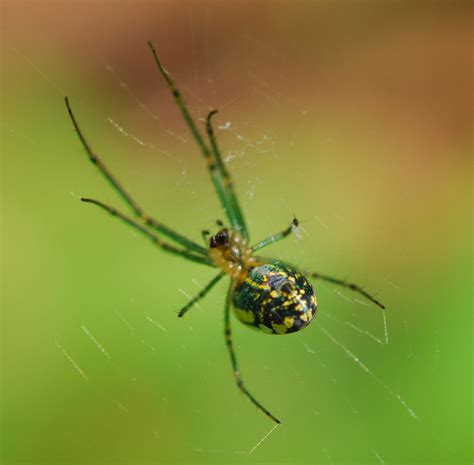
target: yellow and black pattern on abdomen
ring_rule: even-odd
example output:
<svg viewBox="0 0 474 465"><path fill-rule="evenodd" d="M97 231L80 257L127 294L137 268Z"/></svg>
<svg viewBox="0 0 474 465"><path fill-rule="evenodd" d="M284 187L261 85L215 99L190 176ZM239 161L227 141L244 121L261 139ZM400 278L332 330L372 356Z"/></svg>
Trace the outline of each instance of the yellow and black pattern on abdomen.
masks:
<svg viewBox="0 0 474 465"><path fill-rule="evenodd" d="M311 322L316 313L317 303L314 289L304 276L289 267L277 264L265 264L251 269L243 281L235 286L233 293L233 301L234 311L238 319L244 323L267 333L276 334L287 334L301 330Z"/></svg>

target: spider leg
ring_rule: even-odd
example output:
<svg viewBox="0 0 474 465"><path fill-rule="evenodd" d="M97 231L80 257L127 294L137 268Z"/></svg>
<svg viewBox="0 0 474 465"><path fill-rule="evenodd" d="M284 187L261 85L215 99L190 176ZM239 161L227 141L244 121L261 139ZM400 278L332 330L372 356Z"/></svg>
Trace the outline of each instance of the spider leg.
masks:
<svg viewBox="0 0 474 465"><path fill-rule="evenodd" d="M180 92L176 87L169 74L160 61L156 51L152 43L148 42L150 48L159 71L163 77L171 91L175 101L183 116L185 121L208 164L208 169L212 180L224 210L233 228L237 230L242 230L246 238L247 236L247 231L243 220L242 215L231 190L226 185L226 177L222 169L223 163L219 164L218 156L208 147L196 125L182 97Z"/></svg>
<svg viewBox="0 0 474 465"><path fill-rule="evenodd" d="M299 222L295 217L289 227L284 230L269 237L259 242L252 247L252 251L255 251L265 247L287 237L294 229L296 227L299 225Z"/></svg>
<svg viewBox="0 0 474 465"><path fill-rule="evenodd" d="M212 118L217 112L217 110L212 110L208 115L206 119L206 129L217 164L219 170L222 174L228 198L236 217L237 223L237 227L242 233L244 237L248 240L248 232L242 212L235 192L233 180L223 161L217 142L212 124Z"/></svg>
<svg viewBox="0 0 474 465"><path fill-rule="evenodd" d="M135 201L116 178L112 174L90 146L81 130L73 113L67 97L66 96L65 101L71 119L82 144L86 151L91 161L111 184L118 193L128 205L135 215L141 219L145 224L160 233L166 236L190 250L192 250L203 255L207 253L206 249L192 241L156 220L148 216L143 210Z"/></svg>
<svg viewBox="0 0 474 465"><path fill-rule="evenodd" d="M94 204L98 206L112 215L118 218L130 226L134 228L149 238L156 245L162 249L173 254L182 256L187 259L196 262L208 265L213 266L208 258L194 253L186 249L181 249L174 246L161 239L159 236L150 231L144 226L136 222L116 209L96 200L88 198L81 198L81 201Z"/></svg>
<svg viewBox="0 0 474 465"><path fill-rule="evenodd" d="M275 422L279 425L281 422L260 403L254 398L252 394L248 391L244 385L238 364L233 346L230 322L230 310L231 300L232 284L230 284L226 300L224 319L225 323L225 342L230 355L235 381L238 387L244 395L248 397L253 404Z"/></svg>
<svg viewBox="0 0 474 465"><path fill-rule="evenodd" d="M382 309L386 307L382 304L373 296L367 292L360 286L356 284L348 282L349 281L339 279L323 274L315 272L310 271L306 271L303 273L312 278L323 280L331 283L351 290L356 292L360 294L373 303Z"/></svg>
<svg viewBox="0 0 474 465"><path fill-rule="evenodd" d="M301 269L291 264L286 263L280 260L260 257L254 257L263 262L272 263L278 263L287 265L305 275L311 278L318 279L346 288L360 294L373 303L382 309L385 309L385 306L377 300L374 296L370 294L366 291L359 285L349 282L346 280L340 279L316 272L308 270Z"/></svg>
<svg viewBox="0 0 474 465"><path fill-rule="evenodd" d="M183 317L186 312L195 304L205 296L220 280L225 274L224 272L221 272L213 278L208 284L179 311L178 316L179 318Z"/></svg>

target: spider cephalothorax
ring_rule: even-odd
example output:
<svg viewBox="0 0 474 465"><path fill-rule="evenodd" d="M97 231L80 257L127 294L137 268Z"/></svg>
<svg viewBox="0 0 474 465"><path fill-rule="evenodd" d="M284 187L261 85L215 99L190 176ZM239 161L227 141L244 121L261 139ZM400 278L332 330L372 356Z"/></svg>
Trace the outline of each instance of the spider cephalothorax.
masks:
<svg viewBox="0 0 474 465"><path fill-rule="evenodd" d="M242 279L241 274L246 272L257 265L258 261L252 256L252 248L248 247L246 241L240 232L225 228L220 230L217 234L211 237L209 244L209 249L208 253L213 263L225 273L235 279Z"/></svg>
<svg viewBox="0 0 474 465"><path fill-rule="evenodd" d="M136 220L97 200L82 197L82 201L94 204L120 219L146 236L156 245L165 251L198 263L220 269L219 273L194 297L179 311L178 316L182 317L195 303L201 299L226 275L231 277L224 312L225 340L230 356L236 384L252 403L274 421L281 422L251 394L244 385L233 347L230 322L230 307L234 307L236 316L245 324L268 333L279 334L293 333L307 326L316 314L316 299L313 287L305 276L321 279L359 293L380 307L385 308L377 300L357 285L322 274L308 271L304 272L279 260L254 256L255 252L288 236L299 225L295 217L289 227L249 247L249 233L233 185L232 179L225 165L218 146L211 120L216 111L211 111L206 120L207 141L196 125L180 93L159 60L151 41L149 45L160 73L171 90L173 97L205 159L214 185L230 226L222 229L210 239L209 246L204 247L146 214L111 173L89 145L79 127L67 99L66 103L70 117L81 141L91 160L116 190L137 218ZM203 230L203 237L209 233Z"/></svg>

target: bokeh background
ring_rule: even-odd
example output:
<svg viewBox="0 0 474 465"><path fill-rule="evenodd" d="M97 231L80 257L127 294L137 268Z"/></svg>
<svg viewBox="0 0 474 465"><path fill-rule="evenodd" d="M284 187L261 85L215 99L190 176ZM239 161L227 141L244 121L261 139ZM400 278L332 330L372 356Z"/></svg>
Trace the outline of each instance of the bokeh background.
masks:
<svg viewBox="0 0 474 465"><path fill-rule="evenodd" d="M1 464L47 464L472 464L472 305L471 186L472 129L471 2L316 2L264 1L246 2L2 1L2 11L2 399ZM302 222L301 234L269 248L268 254L366 285L386 304L386 333L382 311L350 293L318 282L319 315L303 333L276 338L252 332L234 320L234 337L245 381L258 398L284 422L272 432L273 424L240 395L234 384L222 333L225 284L221 284L181 321L175 312L213 276L213 270L156 251L149 242L92 206L81 204L79 195L94 197L126 210L120 199L88 161L66 113L63 97L68 95L85 134L106 163L150 213L196 240L222 216L202 159L155 68L145 42L151 38L198 119L218 108L219 140L234 176L254 241L284 228L295 214Z"/></svg>

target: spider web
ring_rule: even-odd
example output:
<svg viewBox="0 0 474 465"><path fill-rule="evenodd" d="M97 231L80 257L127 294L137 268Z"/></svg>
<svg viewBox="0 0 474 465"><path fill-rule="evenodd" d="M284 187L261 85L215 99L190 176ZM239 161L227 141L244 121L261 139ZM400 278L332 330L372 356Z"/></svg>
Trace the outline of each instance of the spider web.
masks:
<svg viewBox="0 0 474 465"><path fill-rule="evenodd" d="M326 349L316 348L320 338L325 338L334 351L351 363L366 380L363 384L365 389L385 391L387 402L396 401L399 409L407 414L407 421L421 422L416 410L406 398L402 388L391 386L391 378L377 372L366 359L363 352L367 347L382 354L385 348L393 343L390 312L380 311L357 295L322 283L317 283L318 287L324 289L324 294L333 296L332 302L339 302L351 313L333 312L322 306L313 325L318 327L312 335L302 334L297 336L298 345L294 349L310 356L313 363L308 369L318 366L328 383L339 387L345 385L326 360ZM118 146L125 139L130 143L126 148L135 147L160 160L165 160L173 166L172 171L178 174L174 188L177 195L185 191L186 203L191 203L204 219L197 231L212 226L217 210L210 211L206 203L209 197L197 185L196 174L191 172L188 153L199 159L197 150L187 132L170 125L166 116L149 104L134 83L125 81L114 63L102 57L96 57L98 71L116 87L112 89L127 106L137 108L139 115L134 121L142 119L155 124L157 134L153 136L136 124L128 123L126 115L116 115L112 104L106 112L95 107L90 111L99 113L105 127L110 128ZM260 198L258 205L262 205L261 197L268 193L268 176L260 167L284 160L285 155L280 152L279 127L269 128L257 121L228 116L239 101L237 96L230 101L216 99L221 112L218 129L228 148L223 149L225 163L239 172L239 186L245 212ZM160 344L163 339L177 336L177 329L168 327L161 319L159 312L138 309L134 321L142 320L137 326L126 317L126 306L134 305L132 299L114 310L108 321L112 325L122 325L128 333L123 342L124 346L133 339L156 358L163 356ZM330 235L334 223L344 220L344 212L332 212L333 216L325 216L316 209L304 209L315 212L311 218L305 218L302 225L290 240L288 259L296 263L303 263L308 252L322 235ZM285 438L287 426L271 426L238 448L210 448L205 445L185 445L202 457L252 456L267 446L276 435L290 448ZM82 321L75 329L84 336L82 343L96 349L94 357L113 368L119 382L122 375L122 367L114 361L115 355L103 340L107 336L88 321ZM256 73L250 74L255 83L250 93L262 106L271 105L287 109L288 94ZM286 184L282 182L275 196L281 213L277 222L273 217L274 210L259 213L258 221L277 229L266 232L275 232L285 225L280 222L292 219L295 207L285 194ZM100 385L77 358L66 337L59 333L52 342L78 375L78 382ZM207 283L201 274L190 275L181 279L174 289L165 289L168 294L182 295L180 302L185 303ZM206 102L193 87L193 79L184 83L182 77L176 81L189 99L191 109L201 123L208 109ZM223 288L219 288L193 309L202 316L208 307L220 306ZM348 391L340 394L342 404L357 417L362 426L364 412ZM390 289L399 290L399 286L387 278L370 276L367 280L382 293ZM58 96L62 97L62 90L31 58L21 55L45 81L46 85L58 90ZM337 451L319 443L319 449L329 464L338 464ZM372 456L375 463L386 463L376 440L367 449L367 454ZM105 392L104 397L113 403L116 408L129 414L131 407ZM181 322L188 332L197 332L198 318ZM313 108L295 109L294 117L303 121ZM206 412L197 409L191 413L203 422ZM163 431L151 429L151 434L160 442ZM292 137L296 147L300 131L297 124ZM194 81L199 79L196 57L193 66ZM182 353L200 350L183 344ZM249 386L256 386L248 373L244 378ZM164 291L158 287L149 298L153 299ZM358 350L357 343L361 336L367 344ZM220 81L214 80L210 85L215 91ZM310 409L316 418L322 415L317 409ZM185 230L185 219L175 229ZM143 330L143 322L154 330L149 332ZM256 226L257 221L254 217L250 222L250 227ZM353 333L349 343L343 336ZM239 342L237 352L242 351ZM242 401L242 408L248 406ZM279 247L275 253L285 248ZM405 321L405 331L409 332Z"/></svg>
<svg viewBox="0 0 474 465"><path fill-rule="evenodd" d="M366 376L372 380L368 385L375 389L381 388L405 410L412 419L419 420L416 412L398 391L392 388L351 348L337 334L337 327L345 327L357 334L366 337L372 344L375 351L381 346L390 344L389 329L386 311L375 310L373 305L347 290L341 290L336 287L318 283L331 293L358 309L362 307L371 313L371 318L378 328L374 331L359 326L355 314L339 318L324 310L320 310L318 324L322 335ZM224 162L231 166L236 164L244 167L243 171L248 175L247 183L240 187L247 205L251 204L265 180L264 174L255 174L256 159L263 158L267 164L282 158L278 153L278 141L275 135L277 128L267 129L256 123L243 120L236 122L229 119L222 119L217 126L220 136L227 135L233 141L229 150L224 149ZM159 130L183 145L183 152L197 151L189 134L167 127L166 117L156 115L152 109L137 96L132 84L123 81L119 73L111 63L105 63L104 68L109 74L112 82L117 83L117 92L122 92L132 105L137 105L144 117L158 122ZM183 179L177 184L177 188L187 184L186 162L178 155L158 146L155 142L146 141L138 129L128 129L125 122L117 122L113 116L107 116L106 120L117 133L117 137L128 138L138 145L172 160L181 166ZM330 231L330 223L334 218L322 219L315 214L313 220L307 221L294 232L295 240L293 244L294 253L293 260L300 261L312 243L315 227L321 232ZM205 456L251 456L258 448L263 447L270 436L275 434L279 426L275 425L255 439L255 443L239 450L195 447L194 451ZM262 106L269 102L275 106L279 106L286 96L257 75L253 74L255 85L250 94L262 97ZM177 86L185 89L185 93L195 104L190 106L201 125L209 108L204 99L200 97L188 87L179 82ZM334 385L341 383L324 360L324 356L308 345L304 335L298 335L303 350L312 355ZM184 302L191 299L206 283L190 276L183 287L177 287L176 291L184 296ZM111 357L83 324L82 328L94 345L106 356ZM288 213L287 218L291 218L292 209L283 191L279 191L280 202ZM386 463L375 445L368 451L380 465ZM155 319L145 314L145 319L165 334L168 330ZM343 401L355 415L361 415L348 396L344 395ZM338 463L325 446L321 448L329 464ZM236 100L218 105L223 115L237 101ZM203 310L208 304L207 299L195 305L195 311ZM68 354L62 349L67 357L83 377L85 375ZM384 283L398 289L400 288L385 278L379 281L383 288ZM303 119L312 110L305 109L295 114ZM121 315L116 313L120 320L134 333L134 329ZM142 339L142 344L155 352L156 348ZM326 321L337 324L330 331L326 325ZM334 214L337 221L342 218Z"/></svg>

